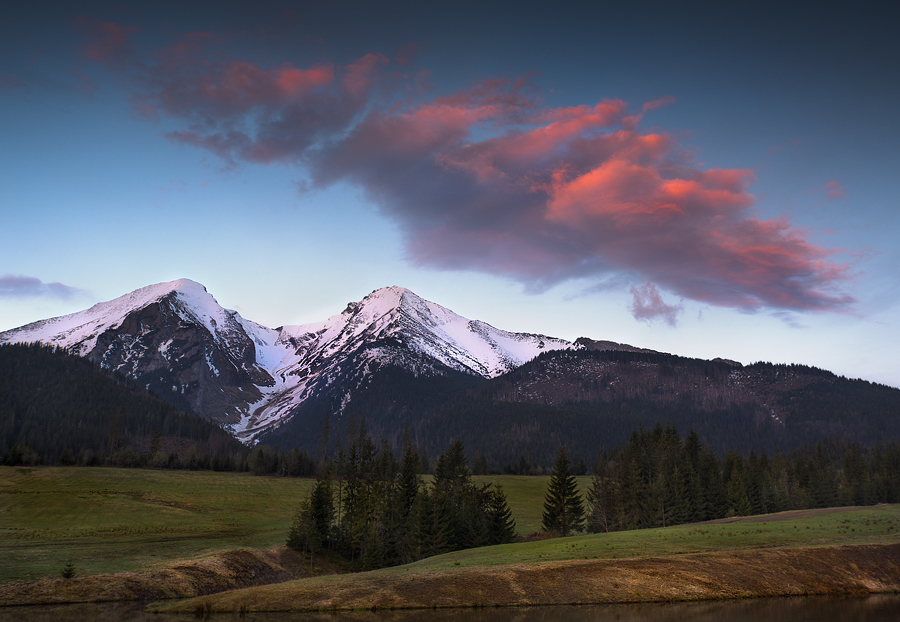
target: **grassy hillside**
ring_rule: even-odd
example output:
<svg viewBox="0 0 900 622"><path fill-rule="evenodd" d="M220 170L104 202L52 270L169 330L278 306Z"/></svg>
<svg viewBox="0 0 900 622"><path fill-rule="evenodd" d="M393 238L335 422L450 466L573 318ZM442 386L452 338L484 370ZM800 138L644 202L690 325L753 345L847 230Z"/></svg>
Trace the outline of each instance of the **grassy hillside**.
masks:
<svg viewBox="0 0 900 622"><path fill-rule="evenodd" d="M0 467L0 575L0 583L54 576L71 560L82 575L156 568L177 561L242 547L263 549L282 546L297 507L312 486L313 480L254 476L250 474L77 467ZM900 506L894 505L825 514L803 514L804 518L762 523L729 523L610 533L462 551L420 561L415 567L440 568L590 558L606 559L763 546L791 546L803 544L858 544L900 541ZM477 476L476 483L494 482L503 486L520 534L529 534L540 527L543 498L549 477ZM583 490L589 483L588 477L578 479Z"/></svg>
<svg viewBox="0 0 900 622"><path fill-rule="evenodd" d="M480 607L724 599L825 594L861 595L900 590L900 505L830 510L814 510L740 519L736 522L679 526L670 528L591 535L473 549L430 558L412 564L351 575L331 575L240 589L186 600L152 605L151 610L161 612L213 612Z"/></svg>
<svg viewBox="0 0 900 622"><path fill-rule="evenodd" d="M0 467L0 553L6 562L0 566L0 583L56 575L71 560L82 574L108 573L141 569L238 547L263 548L282 546L297 508L312 486L314 480L255 476L249 473L173 471L90 467ZM496 482L503 486L520 535L540 529L543 499L549 477L505 476L480 476L473 478L477 484ZM583 477L579 483L587 488L590 478Z"/></svg>
<svg viewBox="0 0 900 622"><path fill-rule="evenodd" d="M244 612L317 611L361 610L471 608L518 607L538 605L570 605L688 601L819 595L863 596L875 593L898 593L900 586L897 564L900 560L900 544L885 545L835 546L753 549L611 560L597 559L430 570L407 568L402 572L375 571L356 575L333 575L244 588L183 600L152 603L147 610L159 613L193 613L199 617L228 612L241 616ZM569 617L550 610L546 619ZM675 609L672 619L683 619Z"/></svg>
<svg viewBox="0 0 900 622"><path fill-rule="evenodd" d="M900 542L900 504L868 508L841 508L834 512L822 513L815 511L790 512L762 517L745 517L738 522L690 525L579 536L464 550L422 560L407 567L435 570L472 566L484 567L582 559L616 559L754 548L836 545L889 544Z"/></svg>
<svg viewBox="0 0 900 622"><path fill-rule="evenodd" d="M0 583L57 575L70 560L82 575L135 570L240 547L265 548L283 545L290 522L300 502L311 486L313 480L254 476L250 474L80 467L0 467L0 558Z"/></svg>

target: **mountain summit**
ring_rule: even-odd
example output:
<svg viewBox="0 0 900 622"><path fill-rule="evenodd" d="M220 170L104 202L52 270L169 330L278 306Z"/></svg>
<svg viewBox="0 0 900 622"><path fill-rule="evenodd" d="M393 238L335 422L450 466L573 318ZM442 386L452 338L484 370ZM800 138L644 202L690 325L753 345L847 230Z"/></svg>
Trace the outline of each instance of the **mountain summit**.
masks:
<svg viewBox="0 0 900 622"><path fill-rule="evenodd" d="M237 312L224 310L202 285L187 278L142 288L108 302L100 303L84 311L37 322L0 334L0 343L36 342L59 347L126 375L176 405L224 425L240 422L242 407L248 400L256 401L261 397L260 388L275 384L268 371L257 362L257 345L270 332L266 328L240 317Z"/></svg>
<svg viewBox="0 0 900 622"><path fill-rule="evenodd" d="M186 278L145 287L77 313L45 320L0 333L0 343L37 342L60 347L129 376L174 403L229 428L247 442L266 429L287 421L302 403L326 395L338 399L341 411L379 370L392 366L421 377L458 373L484 378L496 377L547 351L579 347L567 341L542 335L504 331L478 320L469 320L400 286L376 290L358 302L350 302L343 312L322 322L271 329L241 317L237 312L223 309L202 285Z"/></svg>
<svg viewBox="0 0 900 622"><path fill-rule="evenodd" d="M269 329L221 307L201 283L182 279L146 287L74 314L40 321L0 334L0 343L39 343L54 345L129 377L175 405L217 423L243 441L316 451L326 422L334 442L364 422L368 432L398 448L406 437L429 455L443 450L452 437L490 454L493 467L528 472L529 461L548 465L561 444L584 456L622 441L639 425L663 433L660 421L695 432L719 451L788 448L839 436L861 444L900 437L900 390L844 378L816 368L760 363L744 366L734 361L691 359L619 343L580 338L575 343L538 334L508 332L476 320L469 320L402 287L381 288L322 322Z"/></svg>

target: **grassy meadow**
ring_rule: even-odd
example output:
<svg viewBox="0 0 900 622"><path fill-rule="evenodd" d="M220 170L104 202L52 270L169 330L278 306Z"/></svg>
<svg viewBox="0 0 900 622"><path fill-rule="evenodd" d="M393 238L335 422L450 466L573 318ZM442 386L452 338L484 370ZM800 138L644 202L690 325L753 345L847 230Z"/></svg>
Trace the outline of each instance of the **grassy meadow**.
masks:
<svg viewBox="0 0 900 622"><path fill-rule="evenodd" d="M900 543L900 505L887 505L819 514L804 512L798 517L784 520L776 513L759 522L740 522L684 525L662 528L584 535L464 550L421 560L401 568L439 569L472 566L486 567L510 564L528 564L541 562L586 559L614 559L761 548L830 545L886 544Z"/></svg>
<svg viewBox="0 0 900 622"><path fill-rule="evenodd" d="M148 569L182 559L191 559L229 548L265 548L283 545L290 524L300 501L312 486L314 480L255 476L251 474L84 467L0 467L0 557L0 583L54 576L69 562L73 562L81 575Z"/></svg>
<svg viewBox="0 0 900 622"><path fill-rule="evenodd" d="M0 567L0 583L57 576L68 562L74 563L80 576L150 569L235 548L264 549L283 546L290 523L301 501L313 485L313 480L255 476L251 474L78 467L0 467L0 554L5 562ZM420 561L415 564L379 572L406 572L408 568L434 569L574 559L603 559L762 547L828 544L863 544L900 542L900 506L880 506L778 521L693 525L547 540L461 551ZM511 476L475 476L476 483L494 482L503 486L520 535L539 530L543 501L549 477ZM578 482L584 492L591 479L583 476Z"/></svg>

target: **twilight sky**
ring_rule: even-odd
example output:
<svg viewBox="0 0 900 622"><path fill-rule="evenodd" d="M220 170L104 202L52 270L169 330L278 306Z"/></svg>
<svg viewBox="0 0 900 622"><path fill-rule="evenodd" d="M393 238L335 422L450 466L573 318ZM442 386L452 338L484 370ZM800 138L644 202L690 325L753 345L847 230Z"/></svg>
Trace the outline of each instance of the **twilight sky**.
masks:
<svg viewBox="0 0 900 622"><path fill-rule="evenodd" d="M852 13L830 12L820 3L505 3L258 2L40 2L6 11L0 25L0 210L0 330L82 309L148 284L187 277L203 283L222 305L269 326L323 320L378 287L400 284L461 314L505 329L618 341L688 356L807 364L900 387L900 155L900 56L888 3L858 3Z"/></svg>

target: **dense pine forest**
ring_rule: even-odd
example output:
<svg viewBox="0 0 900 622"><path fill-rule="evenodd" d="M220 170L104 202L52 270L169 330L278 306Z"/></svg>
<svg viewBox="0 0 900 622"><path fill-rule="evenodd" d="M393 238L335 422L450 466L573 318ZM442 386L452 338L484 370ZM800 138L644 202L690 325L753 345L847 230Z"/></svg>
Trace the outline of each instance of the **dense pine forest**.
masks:
<svg viewBox="0 0 900 622"><path fill-rule="evenodd" d="M733 405L730 413L716 409L725 376L738 377L728 362L698 362L680 370L652 367L670 361L667 355L620 352L566 353L581 358L583 370L598 365L636 364L631 381L619 374L617 395L636 391L637 383L649 373L675 378L669 388L697 384L696 391L708 394L709 411L694 419L678 416L677 399L669 399L667 406L639 401L566 402L562 407L523 401L534 384L558 380L566 392L572 389L571 367L547 355L487 385L468 381L462 397L457 396L460 378L426 378L402 402L424 414L397 441L392 430L404 424L409 411L389 407L376 418L324 417L324 424L305 431L305 446L264 444L246 448L218 426L178 410L120 376L58 350L42 346L0 345L0 460L3 464L92 465L250 471L258 475L316 476L331 487L337 519L323 534L323 543L362 564L364 534L358 525L346 531L344 482L361 480L368 493L392 508L402 481L412 473L432 473L442 482L448 459L441 451L453 446L452 470L476 474L500 473L546 475L561 445L569 451L572 474L594 474L586 505L588 530L600 531L660 526L740 515L829 506L900 502L900 452L895 389L837 378L820 370L761 364L739 369L739 380L767 393L765 402L800 429L834 430L834 434L782 451L762 434L780 422L770 415L756 425L754 434L728 446L716 430L739 425L742 407L750 419L759 418L752 405ZM468 515L497 501L497 491L478 491L466 483L452 503L466 499ZM409 558L408 543L393 542L383 533L377 536L381 558L392 563ZM457 517L447 548L483 540L486 536ZM398 374L370 389L377 396L367 404L385 403L389 392L396 397L409 378ZM577 412L596 418L597 403L605 406L607 430L600 436L582 425ZM494 443L479 435L480 445L469 440L477 425L499 432ZM580 384L583 397L606 392L602 374L596 384ZM434 506L437 490L417 483L424 497L415 503ZM847 412L858 415L859 434L847 433ZM370 508L367 516L378 516L377 525L396 524L397 515L386 518ZM445 400L445 416L427 410L437 400ZM786 381L777 391L766 378ZM383 438L377 448L369 438ZM682 440L677 430L690 430Z"/></svg>
<svg viewBox="0 0 900 622"><path fill-rule="evenodd" d="M422 470L420 457L407 437L400 462L385 441L377 447L361 424L344 449L339 449L333 461L327 460L308 499L304 501L289 534L287 545L294 550L306 552L313 557L327 550L336 552L351 562L356 569L366 570L412 562L426 557L460 549L513 542L516 532L503 489L489 485L478 486L473 483L463 444L457 439L437 458L431 483L427 486L419 474Z"/></svg>
<svg viewBox="0 0 900 622"><path fill-rule="evenodd" d="M518 465L524 457L528 462L549 468L560 444L589 463L599 449L611 449L639 426L650 429L658 422L670 423L683 431L692 428L719 453L790 450L838 436L868 446L889 438L900 438L900 389L842 377L808 366L761 363L745 366L726 361L693 359L660 353L605 351L551 351L498 378L483 380L452 371L441 377L416 376L399 368L382 368L345 404L346 390L303 404L291 420L259 438L264 444L313 450L323 420L330 416L336 431L350 419L365 419L374 438L386 438L396 452L401 450L403 428L409 429L416 447L435 456L453 438L461 438L467 447L484 449L489 470L501 470L508 465Z"/></svg>
<svg viewBox="0 0 900 622"><path fill-rule="evenodd" d="M85 359L68 355L63 351L45 345L0 345L0 460L4 464L37 464L139 466L230 470L247 468L248 450L223 429L207 421L179 410L119 375L105 370Z"/></svg>
<svg viewBox="0 0 900 622"><path fill-rule="evenodd" d="M657 425L651 431L635 430L627 444L610 451L601 451L595 465L588 497L587 531L598 532L647 528L790 510L900 502L900 443L893 441L867 449L858 444L839 440L807 446L786 454L751 451L745 456L731 450L720 457L708 446L704 445L692 429L684 440L674 427Z"/></svg>

